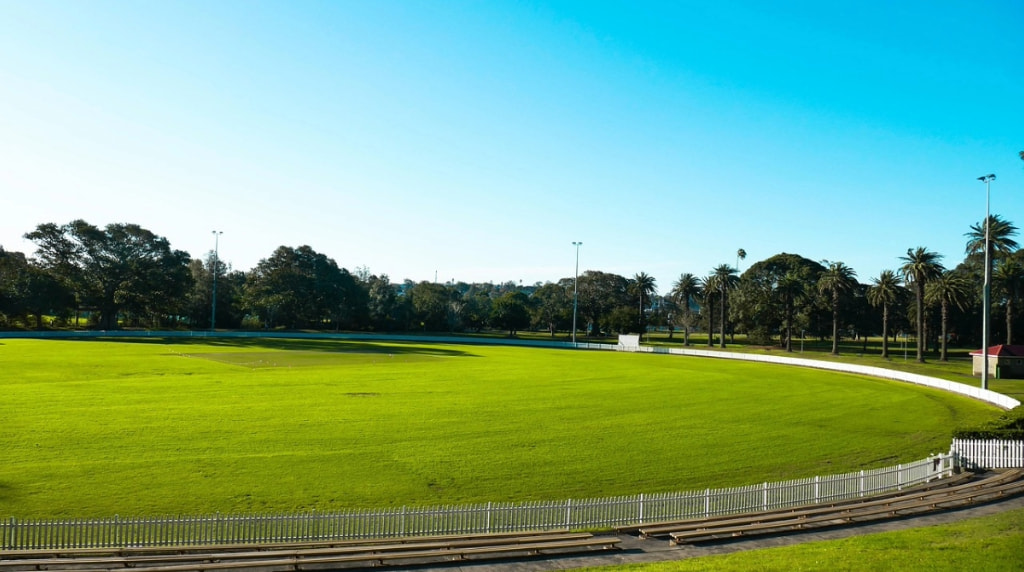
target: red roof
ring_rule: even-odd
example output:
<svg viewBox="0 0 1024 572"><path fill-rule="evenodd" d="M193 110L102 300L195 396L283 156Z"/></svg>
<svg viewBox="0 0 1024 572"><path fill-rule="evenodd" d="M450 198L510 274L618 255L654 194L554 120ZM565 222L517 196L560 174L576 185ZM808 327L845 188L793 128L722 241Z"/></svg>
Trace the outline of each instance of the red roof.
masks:
<svg viewBox="0 0 1024 572"><path fill-rule="evenodd" d="M999 356L1003 357L1008 356L1019 356L1024 357L1024 345L1003 345L1002 344L989 347L988 352L988 356ZM969 354L971 355L982 355L982 350L977 350Z"/></svg>

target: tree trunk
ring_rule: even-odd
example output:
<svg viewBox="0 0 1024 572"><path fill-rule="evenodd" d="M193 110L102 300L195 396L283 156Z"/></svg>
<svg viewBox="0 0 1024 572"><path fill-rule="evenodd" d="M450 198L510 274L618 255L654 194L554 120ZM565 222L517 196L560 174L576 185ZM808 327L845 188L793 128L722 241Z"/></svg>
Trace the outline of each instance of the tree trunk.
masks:
<svg viewBox="0 0 1024 572"><path fill-rule="evenodd" d="M725 336L726 332L726 311L727 301L725 289L723 287L721 294L722 299L720 311L721 315L720 326L720 334L719 347L724 349L726 346Z"/></svg>
<svg viewBox="0 0 1024 572"><path fill-rule="evenodd" d="M947 356L947 333L948 311L948 302L943 301L941 308L941 340L940 361L944 362L948 361Z"/></svg>
<svg viewBox="0 0 1024 572"><path fill-rule="evenodd" d="M1012 317L1013 313L1012 311L1013 297L1009 296L1007 299L1006 310L1006 327L1007 331L1006 338L1006 345L1012 345Z"/></svg>
<svg viewBox="0 0 1024 572"><path fill-rule="evenodd" d="M838 355L839 353L838 349L839 333L838 325L839 321L839 300L838 291L833 291L833 327L832 331L833 339L831 355Z"/></svg>
<svg viewBox="0 0 1024 572"><path fill-rule="evenodd" d="M889 355L888 350L888 305L883 303L883 328L882 351L881 357L884 359L888 359Z"/></svg>
<svg viewBox="0 0 1024 572"><path fill-rule="evenodd" d="M916 308L917 312L916 320L918 338L916 346L916 361L920 363L925 363L923 344L926 339L924 328L924 299L924 283L918 279L916 288L917 300Z"/></svg>
<svg viewBox="0 0 1024 572"><path fill-rule="evenodd" d="M707 347L713 347L713 343L714 315L714 298L713 293L708 299L708 338Z"/></svg>

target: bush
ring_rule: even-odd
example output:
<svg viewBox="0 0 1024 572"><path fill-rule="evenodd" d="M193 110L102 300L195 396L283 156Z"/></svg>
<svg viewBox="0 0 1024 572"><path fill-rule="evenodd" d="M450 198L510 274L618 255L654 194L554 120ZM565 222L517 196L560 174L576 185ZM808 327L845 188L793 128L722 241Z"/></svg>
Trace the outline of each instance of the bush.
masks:
<svg viewBox="0 0 1024 572"><path fill-rule="evenodd" d="M1024 405L1003 413L999 418L981 427L956 429L953 434L953 438L964 439L1024 439Z"/></svg>

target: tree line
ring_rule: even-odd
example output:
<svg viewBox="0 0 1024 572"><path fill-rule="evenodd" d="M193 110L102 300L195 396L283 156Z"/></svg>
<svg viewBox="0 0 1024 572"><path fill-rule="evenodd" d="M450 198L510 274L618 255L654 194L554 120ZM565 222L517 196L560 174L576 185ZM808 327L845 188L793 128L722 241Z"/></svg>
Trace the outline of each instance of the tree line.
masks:
<svg viewBox="0 0 1024 572"><path fill-rule="evenodd" d="M793 352L794 340L810 336L831 340L834 353L841 339L865 340L868 335L882 336L884 356L900 334L915 334L919 361L932 345L944 360L950 344L976 347L980 340L986 221L971 226L965 237L965 257L955 268L945 268L940 255L923 247L909 248L897 267L861 283L853 269L839 261L816 261L784 252L754 263L740 274L738 264L747 254L739 249L735 267L723 262L704 275L682 272L666 294L659 296L655 279L642 271L630 277L595 270L549 282L530 285L477 283L393 282L362 267L351 272L309 246L281 246L248 271L234 270L210 252L202 260L172 247L165 238L135 224L111 224L101 228L78 219L63 225L45 222L24 236L38 247L33 256L0 248L0 328L78 327L83 321L96 328L190 328L303 329L388 332L393 331L465 332L500 330L513 335L522 330L547 331L552 337L573 329L574 294L580 334L643 333L658 327L688 346L691 332L700 331L706 344L723 347L739 332L753 344L776 345ZM993 270L991 315L1006 318L992 321L992 339L1012 343L1019 322L1017 306L1024 277L1024 255L1013 238L1019 229L996 214L988 219Z"/></svg>

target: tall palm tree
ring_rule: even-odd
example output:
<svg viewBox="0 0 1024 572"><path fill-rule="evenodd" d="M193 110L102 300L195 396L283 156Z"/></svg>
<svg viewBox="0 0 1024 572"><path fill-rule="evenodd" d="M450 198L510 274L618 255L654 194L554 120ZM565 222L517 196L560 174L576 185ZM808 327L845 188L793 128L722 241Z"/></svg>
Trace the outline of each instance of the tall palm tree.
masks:
<svg viewBox="0 0 1024 572"><path fill-rule="evenodd" d="M832 338L833 336L832 355L838 355L839 328L839 308L842 295L851 292L857 284L856 273L853 269L841 262L825 262L829 265L821 275L818 282L819 293L830 295L833 319Z"/></svg>
<svg viewBox="0 0 1024 572"><path fill-rule="evenodd" d="M967 302L970 298L971 284L964 276L948 271L942 273L927 283L925 297L927 302L941 305L941 340L940 361L948 361L947 354L948 322L949 306L954 305L962 310L967 306Z"/></svg>
<svg viewBox="0 0 1024 572"><path fill-rule="evenodd" d="M651 297L656 290L656 282L655 278L643 272L641 272L633 276L633 286L639 299L639 321L640 333L643 334L645 330L645 320L644 309L650 301Z"/></svg>
<svg viewBox="0 0 1024 572"><path fill-rule="evenodd" d="M700 280L690 273L683 273L674 284L672 295L681 308L684 315L683 323L684 329L684 346L689 346L689 339L688 337L691 314L690 300L700 295L701 291Z"/></svg>
<svg viewBox="0 0 1024 572"><path fill-rule="evenodd" d="M1019 248L1019 244L1010 237L1017 235L1018 227L998 215L989 215L988 220L990 251L990 260L994 260L997 255L1001 256L1011 253ZM966 245L965 254L973 254L984 253L985 237L985 225L980 222L971 226L969 232L964 234L968 239Z"/></svg>
<svg viewBox="0 0 1024 572"><path fill-rule="evenodd" d="M1016 256L1004 259L995 270L994 281L1000 288L1006 300L1006 345L1012 344L1012 326L1015 304L1024 285L1024 266Z"/></svg>
<svg viewBox="0 0 1024 572"><path fill-rule="evenodd" d="M718 290L718 278L713 274L702 278L700 286L704 297L704 306L707 310L707 328L708 338L707 347L713 347L714 309L715 296Z"/></svg>
<svg viewBox="0 0 1024 572"><path fill-rule="evenodd" d="M746 249L741 248L737 250L737 261L736 268L738 273L739 269L739 263L741 260L745 260L747 254L745 250Z"/></svg>
<svg viewBox="0 0 1024 572"><path fill-rule="evenodd" d="M725 341L727 307L728 291L735 289L738 283L738 278L736 269L725 264L721 264L713 270L716 281L716 285L719 291L721 300L720 309L721 318L720 321L720 348L726 348Z"/></svg>
<svg viewBox="0 0 1024 572"><path fill-rule="evenodd" d="M943 255L929 251L924 247L915 248L908 249L907 255L899 258L904 262L900 269L904 281L914 287L916 300L916 330L918 337L916 352L917 354L916 361L924 364L924 309L925 287L926 283L940 275L945 269L939 262Z"/></svg>
<svg viewBox="0 0 1024 572"><path fill-rule="evenodd" d="M775 290L782 298L784 315L785 339L783 344L787 352L792 352L793 315L797 302L804 296L804 287L805 281L796 270L789 270L782 276L778 280L775 285Z"/></svg>
<svg viewBox="0 0 1024 572"><path fill-rule="evenodd" d="M888 331L889 309L896 301L902 286L900 278L891 270L883 270L878 277L872 279L872 285L867 288L867 301L874 307L882 306L883 312L883 325L882 358L888 359L889 355L888 348Z"/></svg>

